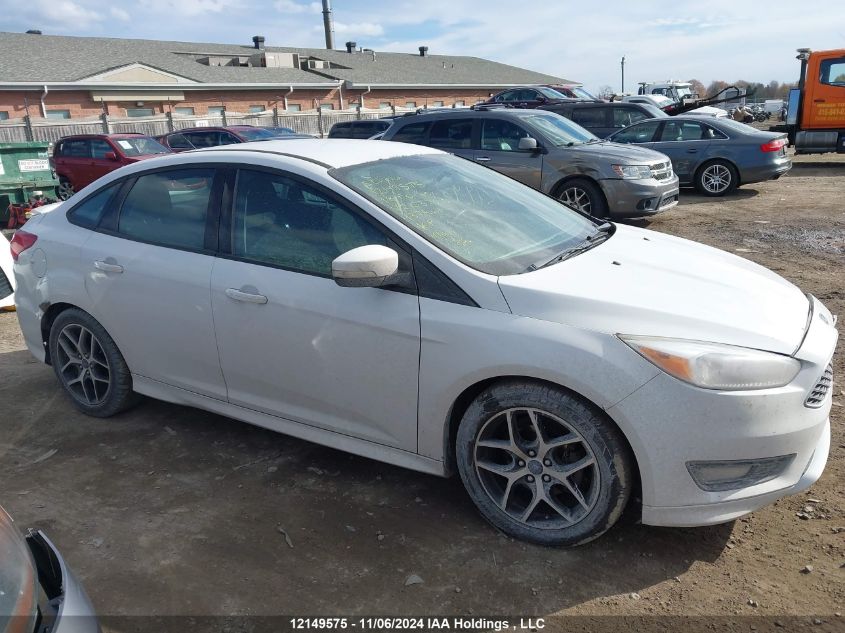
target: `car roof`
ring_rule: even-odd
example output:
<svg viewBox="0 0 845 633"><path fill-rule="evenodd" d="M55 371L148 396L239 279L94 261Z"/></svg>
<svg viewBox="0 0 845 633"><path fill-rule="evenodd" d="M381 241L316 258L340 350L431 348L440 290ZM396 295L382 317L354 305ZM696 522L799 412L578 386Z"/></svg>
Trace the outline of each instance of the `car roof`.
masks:
<svg viewBox="0 0 845 633"><path fill-rule="evenodd" d="M439 150L422 146L402 143L367 140L337 139L280 139L205 148L197 151L204 153L221 151L238 152L274 153L290 156L314 163L318 163L330 168L342 167L402 156L442 154Z"/></svg>
<svg viewBox="0 0 845 633"><path fill-rule="evenodd" d="M70 135L62 137L58 141L72 140L77 139L92 139L113 138L117 139L122 138L129 138L146 137L150 135L139 133L92 133L90 134L84 134Z"/></svg>

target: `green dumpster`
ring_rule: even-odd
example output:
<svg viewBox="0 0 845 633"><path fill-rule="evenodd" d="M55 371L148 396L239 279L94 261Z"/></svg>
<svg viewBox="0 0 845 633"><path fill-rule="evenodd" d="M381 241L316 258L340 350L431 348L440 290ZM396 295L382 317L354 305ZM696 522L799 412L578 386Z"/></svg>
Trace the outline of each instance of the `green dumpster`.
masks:
<svg viewBox="0 0 845 633"><path fill-rule="evenodd" d="M17 143L0 143L0 226L5 226L9 218L9 204L21 205L26 203L38 193L49 201L58 200L57 189L59 184L51 167L49 159L49 142L21 142Z"/></svg>

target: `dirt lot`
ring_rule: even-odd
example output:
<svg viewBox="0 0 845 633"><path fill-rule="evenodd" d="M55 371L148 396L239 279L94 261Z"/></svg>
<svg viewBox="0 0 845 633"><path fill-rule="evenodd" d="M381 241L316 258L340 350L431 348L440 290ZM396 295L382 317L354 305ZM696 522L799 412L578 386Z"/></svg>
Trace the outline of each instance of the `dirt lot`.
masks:
<svg viewBox="0 0 845 633"><path fill-rule="evenodd" d="M845 605L845 391L835 385L832 452L824 476L811 490L728 525L695 529L660 529L638 525L633 512L601 540L574 550L542 549L497 535L478 515L457 480L442 480L351 456L203 412L152 401L107 422L79 415L60 392L51 368L37 364L23 348L14 314L0 314L0 501L22 526L37 525L50 535L85 584L99 613L108 615L231 614L425 614L631 616L687 615L723 618L706 625L719 630L843 630ZM845 161L801 160L791 174L779 181L745 187L728 199L714 201L685 192L680 207L644 225L720 247L766 265L823 300L834 313L845 314ZM835 360L835 375L845 376L845 355L842 344ZM405 586L412 573L424 582ZM668 628L686 629L683 621Z"/></svg>

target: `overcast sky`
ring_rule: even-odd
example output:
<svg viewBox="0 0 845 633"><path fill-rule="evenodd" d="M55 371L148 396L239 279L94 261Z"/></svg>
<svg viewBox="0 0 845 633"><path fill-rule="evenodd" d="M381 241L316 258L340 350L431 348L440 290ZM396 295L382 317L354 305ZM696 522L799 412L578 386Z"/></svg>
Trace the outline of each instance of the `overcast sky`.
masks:
<svg viewBox="0 0 845 633"><path fill-rule="evenodd" d="M841 0L768 0L764 2L713 0L656 2L609 0L593 2L554 0L333 0L337 49L349 40L376 50L417 53L417 46L428 45L431 54L475 55L575 80L595 91L604 84L620 90L620 59L625 56L626 89L635 88L638 81L697 78L707 85L711 80L794 81L799 71L794 49L804 46L816 49L845 48L845 3ZM301 0L0 0L1 30L19 31L37 27L49 34L101 36L250 44L252 35L265 35L267 45L324 47L321 3Z"/></svg>

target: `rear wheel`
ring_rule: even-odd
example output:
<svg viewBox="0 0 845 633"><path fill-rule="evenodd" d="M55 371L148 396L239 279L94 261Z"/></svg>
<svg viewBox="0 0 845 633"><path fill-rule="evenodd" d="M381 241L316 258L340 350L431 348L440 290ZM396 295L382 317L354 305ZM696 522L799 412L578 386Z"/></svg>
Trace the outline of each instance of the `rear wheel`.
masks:
<svg viewBox="0 0 845 633"><path fill-rule="evenodd" d="M738 173L735 167L729 162L720 160L716 160L707 163L700 168L696 176L696 187L701 194L713 197L722 196L735 190L739 183Z"/></svg>
<svg viewBox="0 0 845 633"><path fill-rule="evenodd" d="M140 397L132 391L131 374L115 343L102 326L90 315L80 309L68 309L60 314L53 323L50 332L49 343L52 366L63 388L77 408L86 414L98 417L110 417L136 404Z"/></svg>
<svg viewBox="0 0 845 633"><path fill-rule="evenodd" d="M66 178L60 176L59 182L59 186L57 190L57 194L60 200L66 200L72 196L75 192L72 183Z"/></svg>
<svg viewBox="0 0 845 633"><path fill-rule="evenodd" d="M459 427L456 450L458 468L465 487L484 517L497 528L514 537L544 545L574 546L595 539L613 526L621 515L630 495L632 476L630 451L617 428L600 412L564 390L524 381L508 381L489 387L468 407Z"/></svg>
<svg viewBox="0 0 845 633"><path fill-rule="evenodd" d="M588 179L577 178L566 182L558 190L558 199L567 206L586 214L599 218L605 218L608 214L608 209L603 193L597 185Z"/></svg>

